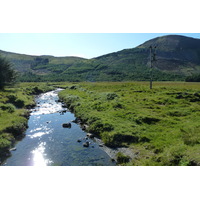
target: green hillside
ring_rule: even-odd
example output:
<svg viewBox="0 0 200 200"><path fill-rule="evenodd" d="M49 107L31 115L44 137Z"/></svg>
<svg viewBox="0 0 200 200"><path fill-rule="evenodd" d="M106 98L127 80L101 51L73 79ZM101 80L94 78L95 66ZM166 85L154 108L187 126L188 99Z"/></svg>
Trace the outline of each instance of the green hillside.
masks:
<svg viewBox="0 0 200 200"><path fill-rule="evenodd" d="M42 56L32 56L6 52L0 50L0 54L8 59L12 62L15 69L20 72L20 80L23 81L129 81L133 80L140 81L144 81L149 79L149 46L152 45L157 47L157 62L154 68L153 75L153 79L162 81L165 80L185 80L187 76L192 76L195 74L200 74L200 39L196 39L177 35L170 35L166 36L160 37L148 41L135 48L127 49L104 55L91 59L86 59L78 57L64 57Z"/></svg>

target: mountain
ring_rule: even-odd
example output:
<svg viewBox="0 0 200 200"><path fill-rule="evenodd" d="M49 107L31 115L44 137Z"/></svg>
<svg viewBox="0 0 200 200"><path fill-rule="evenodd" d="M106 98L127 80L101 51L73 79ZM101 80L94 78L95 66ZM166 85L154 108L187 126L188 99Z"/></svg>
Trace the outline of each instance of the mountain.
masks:
<svg viewBox="0 0 200 200"><path fill-rule="evenodd" d="M87 59L76 57L64 57L42 56L32 56L6 52L4 51L0 51L0 55L4 56L12 62L15 68L22 74L21 79L23 81L118 81L141 80L149 80L149 61L150 59L149 46L156 46L156 59L157 61L153 69L153 80L185 80L186 77L196 74L200 74L200 39L193 38L177 35L168 35L166 36L158 37L150 40L134 48L126 49L116 52L104 55L91 59Z"/></svg>
<svg viewBox="0 0 200 200"><path fill-rule="evenodd" d="M145 78L149 77L148 73L150 64L150 58L149 47L151 46L156 47L156 58L157 62L154 66L154 78L161 80L184 79L184 77L189 76L193 74L200 73L200 39L196 39L183 36L175 35L164 36L155 38L144 43L135 48L127 49L117 52L101 56L96 58L99 62L100 61L108 66L112 66L112 68L117 69L122 72L123 71L133 75L134 79L138 80L143 77Z"/></svg>
<svg viewBox="0 0 200 200"><path fill-rule="evenodd" d="M7 58L9 60L13 63L16 70L23 73L24 72L30 72L42 74L48 73L49 72L54 70L50 69L53 67L51 66L61 65L65 65L66 69L67 68L76 63L80 61L86 60L87 59L76 57L63 57L45 56L47 55L41 56L33 56L8 52L2 51L0 49L0 55Z"/></svg>
<svg viewBox="0 0 200 200"><path fill-rule="evenodd" d="M176 35L168 35L170 36L166 36L157 38L150 40L139 46L138 47L138 48L145 49L149 47L150 45L158 47L157 48L157 65L158 69L159 69L166 72L172 72L183 75L189 75L197 73L197 72L200 73L200 39L196 39L188 37Z"/></svg>

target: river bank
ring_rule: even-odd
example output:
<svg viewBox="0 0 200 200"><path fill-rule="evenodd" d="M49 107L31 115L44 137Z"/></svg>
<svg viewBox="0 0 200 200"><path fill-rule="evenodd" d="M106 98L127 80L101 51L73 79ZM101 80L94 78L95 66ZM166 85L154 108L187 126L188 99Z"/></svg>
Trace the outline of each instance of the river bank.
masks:
<svg viewBox="0 0 200 200"><path fill-rule="evenodd" d="M16 143L24 138L24 133L28 127L28 120L30 116L30 109L34 107L36 104L34 100L35 96L47 91L53 90L53 87L48 85L44 83L36 84L38 83L22 83L12 88L7 88L3 91L0 91L0 148L0 164L4 162L4 160L11 156L11 152L15 151L17 149L13 148Z"/></svg>
<svg viewBox="0 0 200 200"><path fill-rule="evenodd" d="M133 153L133 149L128 147L109 147L105 145L103 141L100 137L93 133L89 133L88 131L87 136L88 138L92 138L99 146L102 149L108 154L110 158L118 164L123 164L124 162L128 162L131 160L135 159L137 156L137 154ZM86 131L89 128L87 124L85 124L81 121L82 120L77 118L71 122L78 124L82 130ZM63 106L67 107L64 102L60 101L65 105ZM70 112L72 112L71 110ZM80 143L80 140L79 141Z"/></svg>
<svg viewBox="0 0 200 200"><path fill-rule="evenodd" d="M99 146L92 138L87 137L87 134L77 125L78 124L71 122L75 120L74 114L68 111L59 100L57 93L61 90L57 89L50 92L44 93L36 97L36 106L32 110L28 123L28 128L25 133L26 137L15 146L16 150L12 152L12 156L6 160L6 162L2 165L9 166L100 166L114 166L116 165L106 153ZM65 124L70 124L70 126L62 126ZM87 142L88 146L85 145Z"/></svg>
<svg viewBox="0 0 200 200"><path fill-rule="evenodd" d="M74 113L76 117L76 119L72 121L77 124L81 127L81 129L87 132L88 137L94 138L92 139L96 142L97 142L100 147L101 148L109 155L111 159L117 163L119 165L129 162L137 157L137 153L134 153L133 149L132 148L127 146L128 145L123 145L111 143L105 143L98 132L97 133L98 126L91 130L91 125L92 123L89 125L84 118L82 118L79 114L78 116L76 110L77 112L76 106L79 106L79 101L76 105L72 104L75 102L71 101L71 98L79 99L79 97L74 97L69 94L69 95L66 99L63 95L62 92L58 94L61 101L64 105L64 107L68 108L70 112ZM76 91L77 86L76 86L73 85L68 87L73 90L75 89ZM65 88L66 90L66 87L62 87ZM126 138L126 137L127 136L123 137ZM70 100L67 99L69 98Z"/></svg>
<svg viewBox="0 0 200 200"><path fill-rule="evenodd" d="M109 82L101 83L69 83L65 85L66 89L59 93L60 98L81 122L87 132L95 135L102 140L105 146L113 149L112 153L115 157L115 149L119 150L121 148L121 152L116 153L117 159L123 165L137 165L141 166L146 165L172 166L181 165L200 165L200 160L198 154L200 136L199 132L200 128L199 123L200 118L199 111L200 94L199 87L199 83L163 82L155 82L153 90L149 89L149 83L145 82L117 82L113 83Z"/></svg>

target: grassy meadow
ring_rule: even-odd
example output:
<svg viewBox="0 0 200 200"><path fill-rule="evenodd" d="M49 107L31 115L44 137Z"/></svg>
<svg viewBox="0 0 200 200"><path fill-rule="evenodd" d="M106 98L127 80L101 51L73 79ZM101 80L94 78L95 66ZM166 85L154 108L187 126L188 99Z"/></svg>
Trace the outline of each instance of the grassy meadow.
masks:
<svg viewBox="0 0 200 200"><path fill-rule="evenodd" d="M27 127L29 112L28 110L35 105L34 99L34 95L54 89L54 87L61 87L66 89L59 93L60 98L75 115L78 118L85 124L86 131L92 133L101 138L106 145L112 147L128 147L135 155L135 159L131 159L122 153L118 153L118 163L122 165L127 165L152 166L156 165L163 166L181 166L200 165L200 83L172 82L157 82L153 83L153 89L150 91L148 82L96 82L64 83L22 83L18 84L13 87L7 87L4 91L0 91L0 162L5 157L9 155L9 149L12 148L16 140L22 136Z"/></svg>
<svg viewBox="0 0 200 200"><path fill-rule="evenodd" d="M67 89L60 92L59 96L75 114L78 119L79 117L86 126L87 131L95 134L100 137L107 146L114 147L126 146L130 148L137 157L131 161L126 156L120 153L119 156L122 165L137 165L142 166L147 165L172 166L176 165L180 166L200 165L200 87L200 83L170 82L155 82L151 91L148 82L109 82L89 83L84 83L68 83L61 85Z"/></svg>
<svg viewBox="0 0 200 200"><path fill-rule="evenodd" d="M27 124L29 115L29 111L28 109L32 108L35 104L34 99L34 95L51 90L54 88L45 83L21 83L19 84L18 84L13 87L8 87L4 90L0 92L0 162L4 160L5 157L9 156L9 150L14 144L16 140L22 138L23 134L27 127Z"/></svg>

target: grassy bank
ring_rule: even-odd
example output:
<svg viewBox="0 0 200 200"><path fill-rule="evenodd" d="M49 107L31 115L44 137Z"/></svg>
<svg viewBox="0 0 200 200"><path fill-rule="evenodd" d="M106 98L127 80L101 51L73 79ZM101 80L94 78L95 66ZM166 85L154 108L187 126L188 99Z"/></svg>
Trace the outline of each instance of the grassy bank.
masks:
<svg viewBox="0 0 200 200"><path fill-rule="evenodd" d="M121 155L122 164L133 165L200 165L200 157L199 153L200 147L200 91L198 83L164 82L155 82L152 90L149 89L149 83L141 82L120 82L108 83L90 83L66 84L66 90L60 92L59 96L75 114L79 118L87 125L87 131L98 135L104 142L108 146L115 147L126 146L132 149L137 156L136 159L129 162Z"/></svg>
<svg viewBox="0 0 200 200"><path fill-rule="evenodd" d="M28 118L29 116L29 110L27 110L35 106L34 97L34 95L36 95L53 89L53 87L48 85L45 83L22 83L24 84L19 84L14 87L10 88L6 88L5 90L1 91L0 92L0 162L2 162L6 157L10 155L9 149L12 148L16 140L22 138L23 134L27 127Z"/></svg>

